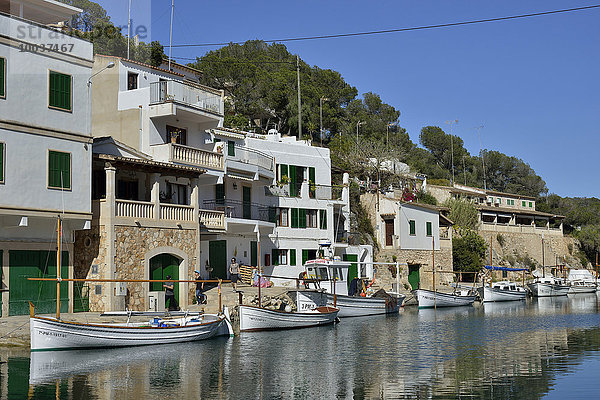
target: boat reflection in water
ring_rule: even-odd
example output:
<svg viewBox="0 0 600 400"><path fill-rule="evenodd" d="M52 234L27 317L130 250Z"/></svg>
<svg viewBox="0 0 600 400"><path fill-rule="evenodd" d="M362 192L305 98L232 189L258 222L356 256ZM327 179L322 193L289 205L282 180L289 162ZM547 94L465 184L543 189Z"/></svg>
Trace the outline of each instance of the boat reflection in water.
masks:
<svg viewBox="0 0 600 400"><path fill-rule="evenodd" d="M333 327L319 327L303 330L266 332L260 335L243 335L229 340L225 338L193 343L84 352L33 353L30 358L4 358L0 366L0 380L9 384L0 386L0 398L27 398L27 393L41 394L59 392L70 398L394 398L408 397L429 398L539 398L553 390L570 387L574 398L595 398L600 384L594 379L576 380L583 364L590 372L600 368L600 317L592 297L565 298L552 298L470 307L423 310L407 307L400 316L393 318L382 316L345 320ZM22 375L24 387L15 397L13 389ZM569 379L563 386L556 385Z"/></svg>

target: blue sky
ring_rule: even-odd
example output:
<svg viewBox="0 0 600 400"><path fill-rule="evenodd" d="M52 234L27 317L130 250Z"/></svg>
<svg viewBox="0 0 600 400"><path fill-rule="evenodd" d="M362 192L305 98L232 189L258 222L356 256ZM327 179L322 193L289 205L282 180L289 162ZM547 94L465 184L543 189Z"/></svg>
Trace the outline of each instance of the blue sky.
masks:
<svg viewBox="0 0 600 400"><path fill-rule="evenodd" d="M346 81L363 93L373 91L401 112L400 122L416 144L422 126L437 125L448 131L445 121L459 119L451 131L461 137L471 154L478 154L480 147L476 127L483 125L480 136L484 147L524 159L546 181L550 192L565 196L599 196L600 180L596 166L600 145L600 42L600 8L585 11L469 26L339 39L314 40L285 43L289 50L310 64L339 71ZM207 43L281 38L389 29L505 16L598 4L591 1L563 0L529 1L422 0L370 1L222 1L175 0L173 44ZM170 0L133 0L133 23L150 26L151 39L168 45ZM116 24L127 24L127 0L100 1ZM216 47L173 49L173 57L198 57Z"/></svg>

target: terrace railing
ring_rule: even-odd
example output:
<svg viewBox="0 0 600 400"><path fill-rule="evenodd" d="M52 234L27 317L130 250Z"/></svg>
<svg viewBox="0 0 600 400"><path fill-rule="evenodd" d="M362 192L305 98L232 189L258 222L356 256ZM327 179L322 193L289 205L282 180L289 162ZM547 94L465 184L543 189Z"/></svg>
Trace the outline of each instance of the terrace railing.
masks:
<svg viewBox="0 0 600 400"><path fill-rule="evenodd" d="M178 81L169 80L165 81L154 82L150 84L150 105L171 102L180 103L213 113L223 115L223 101L221 95L199 85L193 85Z"/></svg>

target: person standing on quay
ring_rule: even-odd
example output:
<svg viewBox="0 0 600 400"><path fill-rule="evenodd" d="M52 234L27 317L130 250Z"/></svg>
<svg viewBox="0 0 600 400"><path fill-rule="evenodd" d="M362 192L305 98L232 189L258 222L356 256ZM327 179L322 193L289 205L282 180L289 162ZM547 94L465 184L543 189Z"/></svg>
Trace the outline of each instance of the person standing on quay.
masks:
<svg viewBox="0 0 600 400"><path fill-rule="evenodd" d="M197 270L194 271L196 284L195 297L196 295L197 304L206 304L206 298L207 296L203 293L204 287L204 283L201 278L200 274L201 273Z"/></svg>
<svg viewBox="0 0 600 400"><path fill-rule="evenodd" d="M239 276L239 265L236 261L235 257L231 259L231 262L229 267L230 277L234 293L235 292L237 291L237 283Z"/></svg>
<svg viewBox="0 0 600 400"><path fill-rule="evenodd" d="M165 288L165 304L166 308L168 303L168 311L178 311L179 307L174 295L174 283L172 282L166 282L163 284L163 288ZM167 274L166 279L167 280L171 280L171 276Z"/></svg>

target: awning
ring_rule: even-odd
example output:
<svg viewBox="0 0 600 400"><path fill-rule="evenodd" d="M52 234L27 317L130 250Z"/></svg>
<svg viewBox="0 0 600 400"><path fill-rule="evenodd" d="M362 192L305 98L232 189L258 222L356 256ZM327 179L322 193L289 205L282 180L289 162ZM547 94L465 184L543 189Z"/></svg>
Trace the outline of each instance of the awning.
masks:
<svg viewBox="0 0 600 400"><path fill-rule="evenodd" d="M231 178L246 181L253 181L254 179L245 175L234 173L228 172L227 175L228 178Z"/></svg>
<svg viewBox="0 0 600 400"><path fill-rule="evenodd" d="M482 212L483 217L484 216L495 217L498 215L496 213Z"/></svg>
<svg viewBox="0 0 600 400"><path fill-rule="evenodd" d="M523 271L527 271L530 269L526 268L514 268L508 267L490 266L486 266L488 265L484 266L485 269L497 271L509 271L516 272Z"/></svg>

